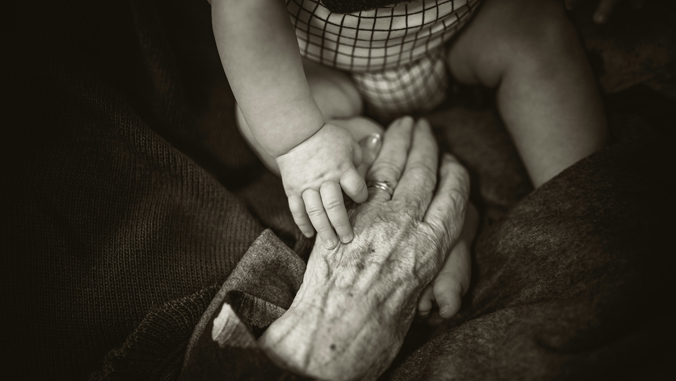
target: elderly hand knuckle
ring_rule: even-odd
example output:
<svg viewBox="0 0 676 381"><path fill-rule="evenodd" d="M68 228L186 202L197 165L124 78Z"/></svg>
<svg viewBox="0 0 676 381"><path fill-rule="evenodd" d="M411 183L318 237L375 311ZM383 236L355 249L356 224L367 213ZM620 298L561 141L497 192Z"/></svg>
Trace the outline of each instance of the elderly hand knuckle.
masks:
<svg viewBox="0 0 676 381"><path fill-rule="evenodd" d="M422 178L429 179L435 179L437 174L436 168L432 168L429 164L418 162L420 163L414 163L409 166L410 171L418 173Z"/></svg>
<svg viewBox="0 0 676 381"><path fill-rule="evenodd" d="M400 212L400 216L401 216L410 223L411 221L414 223L419 222L421 213L420 214L419 200L409 199L411 200L407 200L407 204L411 205L411 207L407 208Z"/></svg>
<svg viewBox="0 0 676 381"><path fill-rule="evenodd" d="M373 165L373 172L379 175L383 175L388 176L393 178L397 178L400 171L399 166L393 162L388 160L383 160Z"/></svg>

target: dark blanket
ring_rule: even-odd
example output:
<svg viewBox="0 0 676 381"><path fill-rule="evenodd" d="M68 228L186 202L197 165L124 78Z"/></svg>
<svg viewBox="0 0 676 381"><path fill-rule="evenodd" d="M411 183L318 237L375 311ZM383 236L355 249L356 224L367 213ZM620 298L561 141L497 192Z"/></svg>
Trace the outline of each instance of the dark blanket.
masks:
<svg viewBox="0 0 676 381"><path fill-rule="evenodd" d="M0 254L6 337L2 356L11 379L176 379L180 373L189 339L205 312L225 283L235 291L234 304L256 297L282 310L292 299L311 245L293 225L280 180L265 170L237 133L233 116L234 101L216 54L207 1L169 1L131 0L110 2L28 2L12 15L3 62L1 95L3 114L0 142ZM479 206L483 223L475 247L472 287L458 316L444 323L437 316L414 322L403 349L384 379L525 379L672 378L673 370L665 366L674 357L675 317L669 308L674 293L674 250L670 238L675 230L673 104L668 79L653 75L639 78L644 84L607 97L614 140L610 147L577 164L533 193L517 154L491 108L491 100L466 88L430 117L443 147L457 155L472 172L474 202ZM258 350L244 355L236 350L223 366L231 377L260 375L293 378L272 365ZM596 43L595 63L606 69L610 37L599 34L586 39ZM276 274L250 277L281 258L288 259ZM674 73L653 60L649 73ZM266 321L250 324L253 336L261 333ZM606 85L609 74L599 71Z"/></svg>

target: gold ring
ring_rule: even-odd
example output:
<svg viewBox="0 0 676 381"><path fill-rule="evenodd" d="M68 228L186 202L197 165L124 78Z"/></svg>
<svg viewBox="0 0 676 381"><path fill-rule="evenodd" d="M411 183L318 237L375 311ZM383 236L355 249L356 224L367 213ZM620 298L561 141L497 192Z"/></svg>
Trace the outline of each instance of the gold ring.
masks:
<svg viewBox="0 0 676 381"><path fill-rule="evenodd" d="M367 184L367 188L374 188L382 190L388 193L391 199L392 197L394 192L394 188L391 186L389 182L385 181L372 181L368 183Z"/></svg>

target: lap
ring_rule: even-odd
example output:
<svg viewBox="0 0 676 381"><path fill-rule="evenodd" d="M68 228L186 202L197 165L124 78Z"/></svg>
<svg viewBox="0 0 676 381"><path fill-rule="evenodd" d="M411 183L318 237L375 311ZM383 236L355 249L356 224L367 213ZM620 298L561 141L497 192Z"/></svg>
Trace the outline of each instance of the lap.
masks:
<svg viewBox="0 0 676 381"><path fill-rule="evenodd" d="M525 379L586 376L593 374L624 376L647 366L668 354L664 349L676 333L668 322L673 317L663 302L669 298L674 287L670 274L675 259L664 251L669 245L669 232L676 228L670 216L675 211L669 194L673 191L673 177L665 180L673 157L667 144L660 142L659 136L646 136L640 140L617 144L580 162L520 201L498 221L484 228L477 241L472 288L463 301L464 309L449 322L421 321L411 331L429 338L424 344L411 338L412 345L390 372L388 377L399 380L420 378L445 379L451 375L470 380L502 378ZM637 348L631 343L651 343Z"/></svg>

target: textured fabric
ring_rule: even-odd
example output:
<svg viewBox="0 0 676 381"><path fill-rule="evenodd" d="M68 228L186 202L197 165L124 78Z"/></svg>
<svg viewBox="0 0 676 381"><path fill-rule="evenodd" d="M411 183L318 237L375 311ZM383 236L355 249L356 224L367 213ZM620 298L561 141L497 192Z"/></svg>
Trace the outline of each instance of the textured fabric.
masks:
<svg viewBox="0 0 676 381"><path fill-rule="evenodd" d="M449 80L443 54L440 50L437 55L423 57L411 64L401 67L381 72L367 73L354 73L352 76L361 95L368 106L368 113L382 121L392 120L400 116L431 111L442 103L445 99Z"/></svg>
<svg viewBox="0 0 676 381"><path fill-rule="evenodd" d="M349 13L333 13L317 0L287 0L287 8L296 32L301 54L305 58L332 68L354 73L353 77L369 108L375 115L383 119L388 119L415 111L428 111L439 105L443 101L448 80L443 49L444 44L464 26L480 3L480 0L423 0Z"/></svg>
<svg viewBox="0 0 676 381"><path fill-rule="evenodd" d="M158 8L151 0L101 2L27 2L17 14L26 16L11 32L22 38L8 40L6 55L11 66L1 71L2 110L0 184L0 231L3 302L14 311L9 317L10 339L9 365L25 380L77 380L103 368L103 360L111 350L117 351L110 359L123 357L119 350L139 348L125 344L144 337L150 328L138 326L147 315L168 307L166 321L176 320L176 327L159 330L176 336L190 325L186 336L166 344L184 343L208 303L210 286L220 287L255 239L268 227L288 245L302 253L309 245L294 225L280 180L265 170L239 134L234 123L234 99L228 87L214 43L208 2L161 2ZM180 369L182 353L175 345L176 355ZM150 374L146 367L137 374Z"/></svg>
<svg viewBox="0 0 676 381"><path fill-rule="evenodd" d="M93 372L97 378L167 380L179 373L189 338L218 291L237 280L228 300L241 306L252 300L265 300L263 305L284 308L298 282L298 267L288 266L269 280L275 291L244 282L242 258L259 243L268 242L272 259L289 258L290 250L277 251L282 243L299 255L293 261L305 259L312 242L301 238L287 209L280 180L266 171L241 138L234 125L234 101L221 67L211 29L209 5L204 1L131 0L104 2L20 2L9 23L0 82L3 117L0 134L0 263L6 336L1 342L7 380L82 380ZM430 116L443 148L456 154L472 173L473 195L484 221L476 246L473 283L459 317L445 324L437 318L415 321L398 359L384 379L623 379L673 379L673 335L673 317L668 308L674 292L672 233L674 229L674 105L648 89L621 92L607 104L615 141L610 148L575 166L533 194L514 148L493 112L453 108Z"/></svg>
<svg viewBox="0 0 676 381"><path fill-rule="evenodd" d="M226 378L233 379L283 379L288 380L301 378L277 368L257 346L256 339L271 323L282 315L291 304L295 294L302 282L305 264L296 254L292 252L271 233L267 230L252 246L216 296L195 329L188 347L181 376L181 380L212 379Z"/></svg>
<svg viewBox="0 0 676 381"><path fill-rule="evenodd" d="M338 13L347 13L373 9L378 7L382 7L399 3L410 2L410 0L397 1L395 0L321 0L322 4L326 6L330 11Z"/></svg>
<svg viewBox="0 0 676 381"><path fill-rule="evenodd" d="M611 117L612 132L618 140L610 147L578 163L521 200L495 222L486 221L475 247L472 287L463 300L464 309L449 322L433 319L418 322L409 334L409 346L389 371L386 379L407 380L566 379L671 379L675 373L665 367L675 354L672 343L676 336L673 320L674 314L667 301L676 289L676 283L670 275L676 263L668 238L676 223L671 216L676 210L676 201L671 195L676 186L676 174L669 168L676 159L672 146L674 142L655 132L640 119L625 112ZM425 338L424 345L416 344L416 334ZM478 152L470 168L483 159Z"/></svg>
<svg viewBox="0 0 676 381"><path fill-rule="evenodd" d="M381 379L386 380L599 379L670 379L674 373L666 367L675 354L672 344L676 337L671 308L666 301L676 288L670 273L676 264L676 257L664 251L669 245L669 234L676 226L671 217L676 208L676 202L670 195L676 187L676 176L668 170L676 158L670 146L638 117L622 113L612 119L613 131L618 140L610 147L578 163L518 202L497 220L485 219L481 233L476 241L472 287L463 300L464 308L452 320L444 321L435 315L427 319L418 318L407 335L403 350L392 366ZM242 273L267 275L242 281L236 270L212 304L217 306L204 315L205 324L193 333L195 345L183 375L184 381L243 373L237 367L246 361L235 360L244 355L257 364L256 334L288 308L293 292L302 280L302 271L269 260L256 268L244 263ZM251 374L266 374L277 379L285 375L264 364L247 368ZM434 116L439 120L461 122L456 111ZM471 126L447 129L441 135L449 140L455 134ZM468 168L477 169L481 153L474 157L466 156Z"/></svg>
<svg viewBox="0 0 676 381"><path fill-rule="evenodd" d="M92 373L90 380L111 380L129 378L132 374L136 379L157 380L176 379L180 372L184 354L184 349L188 343L188 338L193 330L195 322L207 307L217 293L218 287L214 285L189 296L169 302L150 311L119 348L113 349L106 355L102 369Z"/></svg>

